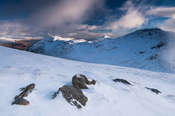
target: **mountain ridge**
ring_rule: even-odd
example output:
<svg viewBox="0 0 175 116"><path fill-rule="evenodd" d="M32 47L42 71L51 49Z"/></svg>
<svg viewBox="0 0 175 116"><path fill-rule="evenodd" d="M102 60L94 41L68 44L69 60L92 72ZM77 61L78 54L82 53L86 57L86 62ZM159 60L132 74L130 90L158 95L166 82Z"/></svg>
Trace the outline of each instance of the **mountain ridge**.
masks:
<svg viewBox="0 0 175 116"><path fill-rule="evenodd" d="M33 45L33 46L28 50L33 52L52 56L65 58L73 60L81 61L86 62L102 64L107 64L131 67L144 69L156 71L160 71L169 72L167 71L169 70L165 71L167 67L163 67L163 63L161 63L162 55L161 57L162 52L166 49L171 38L171 33L162 30L157 28L153 28L155 29L142 29L118 38L103 39L96 41L87 42L75 43L72 41L58 41L60 40L55 41L54 42L52 38L48 39L42 40Z"/></svg>

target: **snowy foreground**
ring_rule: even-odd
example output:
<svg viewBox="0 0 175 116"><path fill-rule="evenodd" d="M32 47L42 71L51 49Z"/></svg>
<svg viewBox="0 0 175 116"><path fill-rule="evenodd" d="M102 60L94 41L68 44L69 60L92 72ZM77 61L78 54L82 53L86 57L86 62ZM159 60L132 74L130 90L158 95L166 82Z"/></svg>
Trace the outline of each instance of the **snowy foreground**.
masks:
<svg viewBox="0 0 175 116"><path fill-rule="evenodd" d="M173 74L153 72L147 71L131 68L107 65L92 64L80 62L73 61L30 53L28 52L20 51L2 47L0 47L0 93L1 91L0 100L0 116L68 116L127 116L175 116L175 75ZM79 110L75 107L72 106L65 101L61 94L54 100L51 99L51 95L60 87L65 84L70 84L73 75L78 73L84 74L90 78L97 80L97 84L94 86L90 86L88 90L83 90L84 94L88 97L88 101L86 106ZM27 98L30 102L30 106L23 106L11 105L11 101L12 102L15 95L19 94L19 88L26 86L31 83L36 83L36 88ZM117 78L122 78L127 80L131 82L134 86L128 86L121 83L116 83L111 80ZM162 93L158 95L144 88L149 87L155 88L161 91Z"/></svg>

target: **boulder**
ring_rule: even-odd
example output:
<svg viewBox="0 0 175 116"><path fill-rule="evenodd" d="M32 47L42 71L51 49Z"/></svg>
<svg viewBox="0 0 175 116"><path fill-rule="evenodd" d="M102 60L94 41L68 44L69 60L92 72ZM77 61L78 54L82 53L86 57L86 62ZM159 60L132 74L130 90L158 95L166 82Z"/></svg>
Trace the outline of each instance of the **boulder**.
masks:
<svg viewBox="0 0 175 116"><path fill-rule="evenodd" d="M83 107L81 106L85 106L87 101L88 101L88 99L83 93L81 90L82 89L77 88L73 86L64 85L63 87L59 88L59 89L58 91L54 93L53 98L55 98L59 92L60 91L65 99L66 99L66 101L72 105L76 106L78 109L81 108Z"/></svg>
<svg viewBox="0 0 175 116"><path fill-rule="evenodd" d="M12 105L16 104L17 105L29 105L30 104L29 101L25 100L27 99L22 98L19 98L15 99L12 103Z"/></svg>
<svg viewBox="0 0 175 116"><path fill-rule="evenodd" d="M81 108L83 107L81 106L85 106L88 100L88 99L83 93L81 89L88 89L87 85L92 85L90 84L95 85L96 83L96 81L94 80L90 80L92 81L88 80L88 79L85 75L79 74L75 75L74 75L72 79L72 86L68 85L64 85L63 87L59 88L59 90L54 93L52 97L52 99L56 98L59 93L60 92L61 92L63 96L66 100L66 101L72 105L76 106L78 109Z"/></svg>
<svg viewBox="0 0 175 116"><path fill-rule="evenodd" d="M81 90L81 89L73 87L74 86L64 86L59 89L62 93L63 97L70 103L76 105L74 106L78 106L79 109L79 106L83 105L84 106L85 106L87 101L88 101L88 99L83 93Z"/></svg>
<svg viewBox="0 0 175 116"><path fill-rule="evenodd" d="M33 83L23 88L20 88L20 89L22 92L17 96L16 97L20 98L27 97L29 93L31 93L35 87L35 84Z"/></svg>
<svg viewBox="0 0 175 116"><path fill-rule="evenodd" d="M66 101L72 105L76 106L78 109L81 108L83 107L81 106L85 106L88 100L88 99L83 93L81 89L88 89L87 85L95 85L96 83L96 81L94 80L90 80L92 81L88 80L88 79L85 75L79 74L75 75L74 75L72 79L72 86L68 85L64 85L64 86L58 89L58 91L57 91L53 94L52 99L56 98L59 93L60 92L61 92L63 96L66 100Z"/></svg>
<svg viewBox="0 0 175 116"><path fill-rule="evenodd" d="M22 91L19 95L15 96L13 103L12 101L12 106L13 104L24 105L29 105L29 100L28 102L25 98L24 100L24 97L27 97L29 93L31 93L35 87L35 84L33 83L25 87L20 89L20 91Z"/></svg>
<svg viewBox="0 0 175 116"><path fill-rule="evenodd" d="M95 80L89 81L87 77L86 76L81 74L76 74L78 75L74 75L72 79L72 85L77 88L84 89L88 89L87 85L95 85L96 83L96 81Z"/></svg>

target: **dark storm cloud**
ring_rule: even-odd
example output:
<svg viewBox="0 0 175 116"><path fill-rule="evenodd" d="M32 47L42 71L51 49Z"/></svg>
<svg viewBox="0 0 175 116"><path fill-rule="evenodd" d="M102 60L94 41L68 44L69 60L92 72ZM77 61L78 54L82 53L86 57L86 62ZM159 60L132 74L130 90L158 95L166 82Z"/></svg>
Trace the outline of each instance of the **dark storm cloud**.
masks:
<svg viewBox="0 0 175 116"><path fill-rule="evenodd" d="M34 13L41 11L48 8L49 7L53 5L58 4L63 1L67 1L65 0L0 0L0 18L7 18L11 19L20 18L25 18L33 14ZM105 8L109 9L113 9L111 10L121 7L123 3L124 4L126 0L103 0L99 0L99 4L100 4L104 1L105 1ZM101 12L97 11L94 14L95 20L99 18L97 17L102 18L105 14L109 13L101 9ZM98 5L94 6L98 8ZM70 1L74 1L76 0L72 0ZM86 0L88 1L90 0Z"/></svg>
<svg viewBox="0 0 175 116"><path fill-rule="evenodd" d="M25 30L32 31L39 30L43 31L48 30L52 30L65 33L67 32L77 30L74 28L76 28L80 27L77 25L80 25L97 11L97 9L103 8L103 0L18 0L14 1L6 1L2 3L2 1L0 1L0 5L3 7L0 7L0 17L1 19L5 18L6 19L6 23L4 23L4 27L8 27L6 29L14 28L12 29L15 30L19 30L18 33L20 33L25 27Z"/></svg>
<svg viewBox="0 0 175 116"><path fill-rule="evenodd" d="M33 31L42 29L51 30L52 32L73 33L80 33L79 28L84 27L82 32L89 33L89 27L91 32L95 30L95 32L100 32L109 31L111 30L104 30L108 27L113 30L115 30L114 33L120 30L121 32L121 27L128 33L128 29L132 29L136 27L141 27L146 23L144 22L149 21L146 15L157 15L163 12L167 13L166 9L168 9L168 12L170 15L168 7L173 6L175 6L175 0L0 0L0 21L5 20L6 22L5 26L1 28L8 27L10 28L13 27L13 30L17 30L15 28L19 28L19 32L23 31L24 29L28 31L28 30ZM149 11L151 7L155 9L161 6L166 7L161 9L161 12L153 10Z"/></svg>
<svg viewBox="0 0 175 116"><path fill-rule="evenodd" d="M67 1L65 0L0 0L0 16L1 20L3 18L9 19L22 18L30 17L29 16L36 12L42 11L42 10L46 9L51 6L57 4L62 1ZM136 6L141 4L144 5L150 5L161 6L159 5L167 6L171 6L175 5L175 1L173 0L129 0L132 1ZM111 9L111 12L114 12L112 13L116 12L116 9L120 8L127 0L104 0L104 2L105 1L105 8L109 10ZM102 12L96 11L99 13L95 13L94 18L94 20L98 20L100 18L105 17L103 16L110 12L105 12L107 11L102 10ZM100 0L97 2L102 2L103 0ZM73 1L75 0L70 0ZM89 21L92 22L94 21ZM90 0L86 0L88 1ZM98 7L97 5L96 7Z"/></svg>
<svg viewBox="0 0 175 116"><path fill-rule="evenodd" d="M60 1L61 0L4 0L0 1L0 17L3 18L24 18L24 17L32 14L33 13L46 8L48 6L52 4L54 4Z"/></svg>
<svg viewBox="0 0 175 116"><path fill-rule="evenodd" d="M63 21L67 23L77 22L79 23L83 21L93 15L97 13L99 8L102 8L104 0L5 0L1 0L0 3L0 20L4 19L7 20L22 20L30 24L33 23L33 25L38 24L43 26L47 26L60 24L64 22Z"/></svg>

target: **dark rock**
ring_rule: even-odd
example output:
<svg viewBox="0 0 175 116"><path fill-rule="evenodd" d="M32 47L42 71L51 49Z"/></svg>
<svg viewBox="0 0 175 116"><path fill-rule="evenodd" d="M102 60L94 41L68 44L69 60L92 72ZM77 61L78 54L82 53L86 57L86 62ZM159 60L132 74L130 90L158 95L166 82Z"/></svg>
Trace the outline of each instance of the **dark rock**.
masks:
<svg viewBox="0 0 175 116"><path fill-rule="evenodd" d="M52 99L55 99L59 93L59 90L57 91L52 95Z"/></svg>
<svg viewBox="0 0 175 116"><path fill-rule="evenodd" d="M119 82L127 85L133 85L131 83L126 80L122 79L116 79L112 80L115 82Z"/></svg>
<svg viewBox="0 0 175 116"><path fill-rule="evenodd" d="M20 91L22 91L19 95L15 96L14 101L13 103L12 101L12 106L14 104L23 105L27 105L30 103L25 99L23 98L26 97L27 97L29 93L31 93L35 87L35 84L33 83L25 87L20 89Z"/></svg>
<svg viewBox="0 0 175 116"><path fill-rule="evenodd" d="M139 54L143 54L147 51L140 51Z"/></svg>
<svg viewBox="0 0 175 116"><path fill-rule="evenodd" d="M81 108L83 107L81 106L85 106L87 101L88 101L88 99L83 93L81 89L88 89L87 85L92 85L90 84L95 85L96 83L96 81L95 80L89 81L87 77L86 76L81 74L76 74L78 75L73 76L72 81L72 86L64 85L63 87L59 88L59 90L54 93L52 97L52 99L56 98L59 93L60 92L61 92L63 96L66 100L66 101L72 105L76 106L78 109Z"/></svg>
<svg viewBox="0 0 175 116"><path fill-rule="evenodd" d="M158 89L146 87L145 88L157 94L160 94L161 93Z"/></svg>
<svg viewBox="0 0 175 116"><path fill-rule="evenodd" d="M19 105L29 105L30 104L29 101L25 100L27 99L22 98L18 98L13 101L15 102L12 102L12 105L16 104Z"/></svg>
<svg viewBox="0 0 175 116"><path fill-rule="evenodd" d="M59 89L55 94L54 92L53 98L55 98L59 92L60 91L61 91L63 96L66 100L66 101L72 105L76 106L78 109L83 107L82 106L82 105L85 106L87 101L88 101L88 99L83 93L81 90L81 89L71 86L68 86L66 85L60 88Z"/></svg>
<svg viewBox="0 0 175 116"><path fill-rule="evenodd" d="M31 93L35 87L35 84L33 83L25 87L20 89L22 92L17 96L14 98L20 98L27 97L29 93Z"/></svg>
<svg viewBox="0 0 175 116"><path fill-rule="evenodd" d="M76 74L78 75L73 76L72 81L72 85L77 88L84 89L88 89L87 85L95 85L96 83L96 81L95 80L89 81L87 77L86 76L81 74Z"/></svg>
<svg viewBox="0 0 175 116"><path fill-rule="evenodd" d="M151 49L159 49L167 44L163 43L165 42L160 41L157 45L152 47Z"/></svg>
<svg viewBox="0 0 175 116"><path fill-rule="evenodd" d="M151 56L150 55L149 60L153 60L157 59L158 55L159 54L156 54Z"/></svg>

